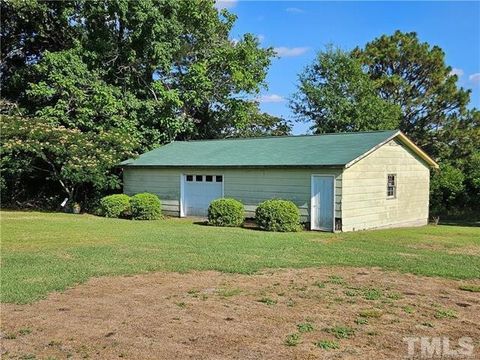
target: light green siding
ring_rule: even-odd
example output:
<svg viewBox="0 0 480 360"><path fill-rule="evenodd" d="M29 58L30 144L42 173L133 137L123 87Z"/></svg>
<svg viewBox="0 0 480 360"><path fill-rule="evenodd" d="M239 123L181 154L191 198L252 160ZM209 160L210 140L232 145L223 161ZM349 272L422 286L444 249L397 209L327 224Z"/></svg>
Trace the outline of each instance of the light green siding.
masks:
<svg viewBox="0 0 480 360"><path fill-rule="evenodd" d="M180 184L181 174L224 175L224 196L239 199L245 206L248 216L253 216L255 208L261 201L273 198L279 198L291 200L299 207L304 221L309 221L311 186L311 174L336 174L336 217L341 218L341 202L342 182L341 169L306 169L267 168L263 169L236 169L222 168L216 169L180 168L176 169L154 168L142 168L126 167L124 171L124 192L130 195L141 192L151 192L157 194L162 199L164 214L179 216Z"/></svg>
<svg viewBox="0 0 480 360"><path fill-rule="evenodd" d="M342 184L342 231L351 231L375 228L404 226L425 225L428 221L429 185L429 167L405 146L396 140L392 140L373 152L350 167L344 170ZM387 199L387 174L396 174L397 182L397 189L396 198Z"/></svg>

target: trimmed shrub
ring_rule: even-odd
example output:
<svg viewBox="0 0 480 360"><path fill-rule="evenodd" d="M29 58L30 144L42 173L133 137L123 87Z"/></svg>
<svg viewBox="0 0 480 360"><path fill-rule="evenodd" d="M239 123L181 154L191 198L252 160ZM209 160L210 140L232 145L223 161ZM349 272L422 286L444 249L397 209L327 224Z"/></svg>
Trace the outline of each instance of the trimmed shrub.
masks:
<svg viewBox="0 0 480 360"><path fill-rule="evenodd" d="M115 195L104 196L100 201L100 214L106 217L113 218L126 217L130 210L130 196L123 194L113 194Z"/></svg>
<svg viewBox="0 0 480 360"><path fill-rule="evenodd" d="M208 220L209 224L217 226L232 227L240 226L244 220L244 207L242 203L237 200L230 198L220 198L212 201L209 206L208 211Z"/></svg>
<svg viewBox="0 0 480 360"><path fill-rule="evenodd" d="M153 220L161 218L161 203L159 198L155 194L147 193L141 193L135 195L131 197L130 202L132 217L132 219L139 220Z"/></svg>
<svg viewBox="0 0 480 360"><path fill-rule="evenodd" d="M261 228L268 231L291 232L298 231L301 229L300 222L300 213L298 207L292 202L287 200L273 199L262 202L256 209L255 216L257 225Z"/></svg>

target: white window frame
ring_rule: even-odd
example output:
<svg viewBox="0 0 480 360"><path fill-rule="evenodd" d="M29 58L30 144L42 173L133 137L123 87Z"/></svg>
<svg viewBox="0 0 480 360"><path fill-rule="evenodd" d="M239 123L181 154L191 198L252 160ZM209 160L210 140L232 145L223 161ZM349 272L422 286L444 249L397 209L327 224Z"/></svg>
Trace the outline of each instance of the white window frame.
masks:
<svg viewBox="0 0 480 360"><path fill-rule="evenodd" d="M398 178L397 174L395 173L388 173L386 179L386 198L389 199L396 199L397 197ZM389 195L389 190L391 186L389 184L389 177L392 176L393 176L394 181L394 185L392 186L393 190L393 195Z"/></svg>

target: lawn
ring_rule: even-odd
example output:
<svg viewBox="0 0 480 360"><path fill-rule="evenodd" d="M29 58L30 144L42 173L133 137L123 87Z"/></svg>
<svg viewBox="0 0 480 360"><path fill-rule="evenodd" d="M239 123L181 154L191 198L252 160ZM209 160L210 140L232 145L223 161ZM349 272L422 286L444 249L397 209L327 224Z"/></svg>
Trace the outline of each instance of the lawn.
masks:
<svg viewBox="0 0 480 360"><path fill-rule="evenodd" d="M301 268L331 265L374 267L421 275L460 279L480 278L480 227L434 226L337 234L314 232L288 233L271 233L249 229L209 227L196 223L190 219L170 219L145 222L103 218L87 215L29 212L10 212L2 211L1 218L2 302L17 303L28 303L44 297L51 291L60 291L96 276L109 275L132 274L155 271L167 271L186 272L192 270L216 270L224 272L249 274L264 268Z"/></svg>

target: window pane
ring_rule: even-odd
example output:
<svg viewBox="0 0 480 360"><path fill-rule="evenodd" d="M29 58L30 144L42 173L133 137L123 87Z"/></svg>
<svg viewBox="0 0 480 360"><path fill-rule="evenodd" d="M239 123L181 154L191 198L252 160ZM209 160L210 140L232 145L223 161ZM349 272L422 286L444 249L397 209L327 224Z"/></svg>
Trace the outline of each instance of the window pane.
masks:
<svg viewBox="0 0 480 360"><path fill-rule="evenodd" d="M203 180L203 176L201 175L196 175L196 181L198 182L202 182Z"/></svg>
<svg viewBox="0 0 480 360"><path fill-rule="evenodd" d="M193 175L187 175L186 177L186 181L190 181L189 182L193 181Z"/></svg>
<svg viewBox="0 0 480 360"><path fill-rule="evenodd" d="M206 182L212 182L213 180L213 176L211 175L206 175Z"/></svg>
<svg viewBox="0 0 480 360"><path fill-rule="evenodd" d="M217 174L216 178L216 182L222 182L223 180L223 176L218 176Z"/></svg>

